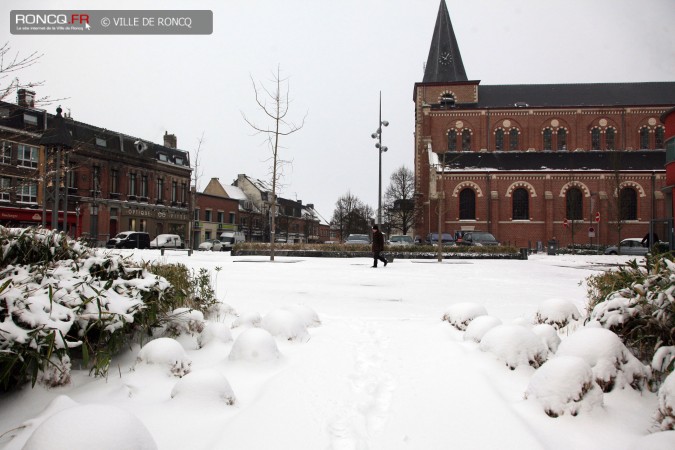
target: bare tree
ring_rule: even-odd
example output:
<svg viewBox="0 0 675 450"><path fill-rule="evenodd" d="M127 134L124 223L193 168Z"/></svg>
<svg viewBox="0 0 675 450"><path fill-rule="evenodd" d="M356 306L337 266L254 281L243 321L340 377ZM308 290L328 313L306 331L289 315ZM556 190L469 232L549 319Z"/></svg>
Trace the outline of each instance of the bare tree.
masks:
<svg viewBox="0 0 675 450"><path fill-rule="evenodd" d="M385 193L385 210L387 214L389 224L391 229L396 229L400 230L402 234L406 234L414 225L416 217L416 211L414 197L415 186L414 185L414 173L403 165L390 176L390 183Z"/></svg>
<svg viewBox="0 0 675 450"><path fill-rule="evenodd" d="M194 152L193 164L194 170L194 174L193 178L196 191L199 192L200 187L199 183L200 179L203 174L203 170L200 170L201 160L201 155L202 147L205 142L204 137L204 130L201 136L198 140L198 145Z"/></svg>
<svg viewBox="0 0 675 450"><path fill-rule="evenodd" d="M20 89L32 89L36 87L44 85L44 81L30 82L21 82L17 73L39 62L44 55L35 51L26 55L21 55L20 52L13 52L8 41L0 47L0 100L3 101ZM35 104L43 106L64 99L51 99L48 95L34 100Z"/></svg>
<svg viewBox="0 0 675 450"><path fill-rule="evenodd" d="M264 134L270 147L272 154L269 160L271 164L272 185L271 214L270 253L270 260L274 262L275 244L276 189L281 172L280 167L284 162L279 158L280 140L281 136L288 136L300 130L304 125L306 114L298 125L287 118L291 101L289 97L290 84L287 78L281 78L280 69L278 65L276 73L272 75L272 90L258 84L251 78L257 105L269 121L268 125L260 125L250 120L242 113L245 122L258 134Z"/></svg>

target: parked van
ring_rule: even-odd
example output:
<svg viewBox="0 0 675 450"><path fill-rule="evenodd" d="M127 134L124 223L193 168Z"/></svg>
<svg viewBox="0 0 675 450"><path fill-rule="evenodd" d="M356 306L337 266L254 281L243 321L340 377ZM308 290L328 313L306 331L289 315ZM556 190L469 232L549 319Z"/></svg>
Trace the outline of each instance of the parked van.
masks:
<svg viewBox="0 0 675 450"><path fill-rule="evenodd" d="M223 250L230 251L234 245L241 242L245 242L245 236L243 232L239 231L224 231L220 236L220 241L223 245Z"/></svg>
<svg viewBox="0 0 675 450"><path fill-rule="evenodd" d="M173 234L161 234L156 237L150 242L150 248L183 248L183 244L181 239L179 235Z"/></svg>
<svg viewBox="0 0 675 450"><path fill-rule="evenodd" d="M129 231L125 232L121 232L111 239L106 244L106 248L136 248L143 249L150 248L150 237L148 233L144 232L138 232Z"/></svg>

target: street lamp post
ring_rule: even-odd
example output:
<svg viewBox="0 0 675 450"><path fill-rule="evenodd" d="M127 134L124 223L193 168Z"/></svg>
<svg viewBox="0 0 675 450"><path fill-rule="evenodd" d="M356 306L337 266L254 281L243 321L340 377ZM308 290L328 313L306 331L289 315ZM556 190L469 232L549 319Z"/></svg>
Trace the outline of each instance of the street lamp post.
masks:
<svg viewBox="0 0 675 450"><path fill-rule="evenodd" d="M382 153L387 151L389 149L385 146L382 146L382 126L386 127L390 124L387 120L383 121L381 111L381 92L380 90L379 107L379 123L378 128L375 133L371 134L371 138L379 140L374 146L379 150L379 165L378 188L378 206L377 221L378 225L382 225L382 207L381 203L382 199Z"/></svg>

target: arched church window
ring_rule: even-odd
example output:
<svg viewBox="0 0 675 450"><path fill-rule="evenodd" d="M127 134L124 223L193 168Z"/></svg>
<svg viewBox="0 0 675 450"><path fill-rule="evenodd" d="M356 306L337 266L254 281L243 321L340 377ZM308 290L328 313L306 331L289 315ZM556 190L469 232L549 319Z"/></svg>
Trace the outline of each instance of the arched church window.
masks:
<svg viewBox="0 0 675 450"><path fill-rule="evenodd" d="M450 130L448 133L448 151L456 151L457 149L457 131L455 130Z"/></svg>
<svg viewBox="0 0 675 450"><path fill-rule="evenodd" d="M614 150L615 148L616 133L616 129L612 127L608 127L606 130L605 136L606 144L605 146L607 150Z"/></svg>
<svg viewBox="0 0 675 450"><path fill-rule="evenodd" d="M664 149L665 128L662 126L658 126L655 130L655 148L658 149Z"/></svg>
<svg viewBox="0 0 675 450"><path fill-rule="evenodd" d="M460 220L475 220L475 192L469 188L465 188L460 192L459 197L459 216Z"/></svg>
<svg viewBox="0 0 675 450"><path fill-rule="evenodd" d="M573 187L568 190L566 194L566 218L569 220L582 220L583 216L582 214L583 208L583 198L581 190L578 188Z"/></svg>
<svg viewBox="0 0 675 450"><path fill-rule="evenodd" d="M504 149L504 130L500 128L495 131L495 150L500 151Z"/></svg>
<svg viewBox="0 0 675 450"><path fill-rule="evenodd" d="M465 151L471 151L471 131L468 129L464 129L462 133L462 150Z"/></svg>
<svg viewBox="0 0 675 450"><path fill-rule="evenodd" d="M649 149L649 131L648 127L642 127L640 130L639 134L640 140L640 149Z"/></svg>
<svg viewBox="0 0 675 450"><path fill-rule="evenodd" d="M557 132L557 150L567 150L567 130L564 128L559 128Z"/></svg>
<svg viewBox="0 0 675 450"><path fill-rule="evenodd" d="M512 196L512 220L529 220L529 193L526 189L522 188L518 188L513 191Z"/></svg>
<svg viewBox="0 0 675 450"><path fill-rule="evenodd" d="M591 150L600 150L600 144L601 132L600 128L596 127L594 127L591 131Z"/></svg>
<svg viewBox="0 0 675 450"><path fill-rule="evenodd" d="M519 147L519 130L516 128L512 128L509 132L509 149L512 150L517 150Z"/></svg>
<svg viewBox="0 0 675 450"><path fill-rule="evenodd" d="M543 149L546 150L552 150L552 130L549 128L545 128L543 131Z"/></svg>
<svg viewBox="0 0 675 450"><path fill-rule="evenodd" d="M620 209L620 220L637 220L637 193L635 189L630 187L627 187L622 189L621 188L619 201Z"/></svg>

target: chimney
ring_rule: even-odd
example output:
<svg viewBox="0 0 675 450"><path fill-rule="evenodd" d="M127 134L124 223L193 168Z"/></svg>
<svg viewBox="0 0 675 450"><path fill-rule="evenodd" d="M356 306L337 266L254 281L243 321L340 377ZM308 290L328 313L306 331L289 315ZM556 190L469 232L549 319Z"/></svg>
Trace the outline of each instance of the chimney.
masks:
<svg viewBox="0 0 675 450"><path fill-rule="evenodd" d="M33 108L35 105L35 92L25 89L19 89L17 92L17 104L20 106Z"/></svg>
<svg viewBox="0 0 675 450"><path fill-rule="evenodd" d="M164 140L164 146L169 148L176 149L177 149L177 139L175 135L174 134L170 134L169 135L167 131L165 131Z"/></svg>
<svg viewBox="0 0 675 450"><path fill-rule="evenodd" d="M310 209L314 209L314 204L310 203L309 202L306 206Z"/></svg>

